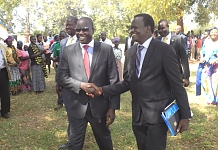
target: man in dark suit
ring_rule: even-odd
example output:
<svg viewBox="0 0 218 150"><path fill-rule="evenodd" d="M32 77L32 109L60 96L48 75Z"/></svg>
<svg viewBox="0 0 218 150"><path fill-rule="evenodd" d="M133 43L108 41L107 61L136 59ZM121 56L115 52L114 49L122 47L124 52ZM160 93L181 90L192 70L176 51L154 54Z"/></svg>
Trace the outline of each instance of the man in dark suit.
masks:
<svg viewBox="0 0 218 150"><path fill-rule="evenodd" d="M189 52L188 47L187 43L188 45L187 40L188 40L186 34L185 36L182 32L182 27L179 25L177 25L175 29L175 34L180 36L184 39L183 40L185 47L186 53L188 56L188 50Z"/></svg>
<svg viewBox="0 0 218 150"><path fill-rule="evenodd" d="M65 47L73 44L77 41L77 38L75 34L75 30L78 19L77 17L71 16L67 18L66 23L66 31L69 36L70 37L65 38L60 41L60 51L59 56L60 54L59 58L61 61L61 56L63 52ZM58 104L64 103L66 111L68 110L68 106L66 104L64 99L66 99L64 98L69 96L64 94L66 93L64 87L63 87L61 88L62 94L58 99ZM72 133L73 134L70 130L69 123L68 126L68 130L67 128L68 138L68 142L64 144L59 147L60 149L64 149L70 146L69 137L70 137ZM60 108L59 104L56 108Z"/></svg>
<svg viewBox="0 0 218 150"><path fill-rule="evenodd" d="M175 51L171 46L152 38L152 34L154 30L154 20L149 14L137 14L134 18L131 24L131 31L133 40L139 43L132 47L126 52L124 68L124 80L115 84L99 88L90 83L88 87L97 89L99 96L103 93L105 98L115 95L117 95L130 90L132 97L132 127L136 138L137 144L139 150L166 150L167 131L167 127L162 118L161 119L161 114L165 107L171 103L176 98L180 110L181 116L177 131L180 132L187 130L189 122L189 118L191 117L187 94L184 87L182 85L182 79ZM93 96L93 94L89 94L87 95Z"/></svg>
<svg viewBox="0 0 218 150"><path fill-rule="evenodd" d="M166 43L170 45L175 49L177 57L177 59L179 63L179 67L180 71L183 75L183 82L185 87L187 87L189 84L190 71L189 70L188 56L186 54L185 45L182 37L175 34L171 32L169 32L169 28L168 21L166 20L160 20L158 23L158 29L160 36L157 37L157 39ZM167 41L164 41L165 40Z"/></svg>
<svg viewBox="0 0 218 150"><path fill-rule="evenodd" d="M134 41L133 41L131 36L132 36L130 32L129 31L129 35L127 38L126 36L125 45L124 53L126 53L127 50L134 45Z"/></svg>
<svg viewBox="0 0 218 150"><path fill-rule="evenodd" d="M76 34L79 40L79 42L64 48L59 65L58 72L56 78L57 84L66 89L63 93L66 97L64 97L64 101L66 101L67 109L67 113L70 124L70 129L73 133L70 138L71 145L68 150L81 150L83 146L87 124L89 122L91 125L96 141L98 145L101 150L111 150L113 149L111 137L108 127L115 119L115 109L119 109L120 105L120 96L116 96L108 98L101 96L93 99L87 96L86 93L92 93L94 90L87 89L88 82L92 82L98 86L103 86L113 84L119 81L119 78L115 58L112 47L110 45L98 42L93 39L94 28L93 23L91 19L87 17L83 17L78 20L76 27Z"/></svg>

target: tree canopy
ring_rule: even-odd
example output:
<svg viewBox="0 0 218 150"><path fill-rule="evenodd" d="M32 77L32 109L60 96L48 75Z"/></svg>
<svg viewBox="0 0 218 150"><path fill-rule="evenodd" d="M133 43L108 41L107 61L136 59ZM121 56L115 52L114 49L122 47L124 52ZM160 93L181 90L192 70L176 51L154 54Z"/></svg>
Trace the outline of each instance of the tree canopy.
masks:
<svg viewBox="0 0 218 150"><path fill-rule="evenodd" d="M0 20L7 24L13 19L12 13L14 9L21 5L25 8L27 13L29 16L29 20L25 17L21 21L24 26L29 22L29 27L31 31L36 30L41 30L45 33L50 30L54 33L58 33L60 31L65 29L65 21L68 16L77 16L78 18L82 16L88 16L92 18L94 22L95 26L95 37L98 38L100 32L103 31L107 32L107 36L110 38L117 36L123 38L128 35L130 27L131 21L134 15L140 13L147 13L152 15L156 23L161 19L166 19L169 21L177 21L177 24L183 26L183 18L184 14L193 14L196 16L192 19L200 25L198 26L204 26L209 23L211 19L216 19L218 15L218 0L137 0L133 1L125 0L86 0L88 1L80 0L43 0L39 1L25 0L0 0ZM16 24L11 24L12 26L16 26ZM44 29L39 29L40 26Z"/></svg>

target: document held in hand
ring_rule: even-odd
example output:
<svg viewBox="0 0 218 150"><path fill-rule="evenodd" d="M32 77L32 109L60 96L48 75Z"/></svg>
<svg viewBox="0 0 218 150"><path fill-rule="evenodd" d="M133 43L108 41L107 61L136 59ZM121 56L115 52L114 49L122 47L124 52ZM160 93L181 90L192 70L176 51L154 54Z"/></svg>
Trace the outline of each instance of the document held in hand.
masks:
<svg viewBox="0 0 218 150"><path fill-rule="evenodd" d="M179 133L176 131L180 120L180 115L179 108L177 104L176 100L175 100L167 106L162 113L162 115L161 115L167 126L172 135L173 136L175 136Z"/></svg>

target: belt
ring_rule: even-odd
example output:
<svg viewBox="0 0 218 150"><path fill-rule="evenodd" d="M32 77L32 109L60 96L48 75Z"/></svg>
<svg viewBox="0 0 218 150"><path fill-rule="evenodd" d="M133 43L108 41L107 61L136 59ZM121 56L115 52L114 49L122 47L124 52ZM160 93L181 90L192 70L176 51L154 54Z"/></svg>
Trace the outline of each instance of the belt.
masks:
<svg viewBox="0 0 218 150"><path fill-rule="evenodd" d="M3 68L1 68L0 71L3 71L7 68L5 67Z"/></svg>

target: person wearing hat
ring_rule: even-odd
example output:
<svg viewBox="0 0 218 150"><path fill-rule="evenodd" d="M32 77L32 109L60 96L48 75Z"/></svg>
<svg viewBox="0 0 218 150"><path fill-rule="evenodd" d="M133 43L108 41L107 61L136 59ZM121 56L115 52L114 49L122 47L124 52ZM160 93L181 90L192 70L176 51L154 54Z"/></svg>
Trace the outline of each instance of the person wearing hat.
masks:
<svg viewBox="0 0 218 150"><path fill-rule="evenodd" d="M119 49L120 39L118 37L114 37L113 41L114 45L113 49L116 60L118 72L119 74L119 78L121 82L122 79L122 65L121 61L122 55L122 51L120 47Z"/></svg>
<svg viewBox="0 0 218 150"><path fill-rule="evenodd" d="M13 39L10 37L9 37L4 41L7 45L6 52L6 57L8 65L8 68L11 78L9 81L10 89L11 94L14 95L15 95L21 92L21 80L20 73L18 68L21 64L20 60L18 58L18 54L16 49L12 44Z"/></svg>

